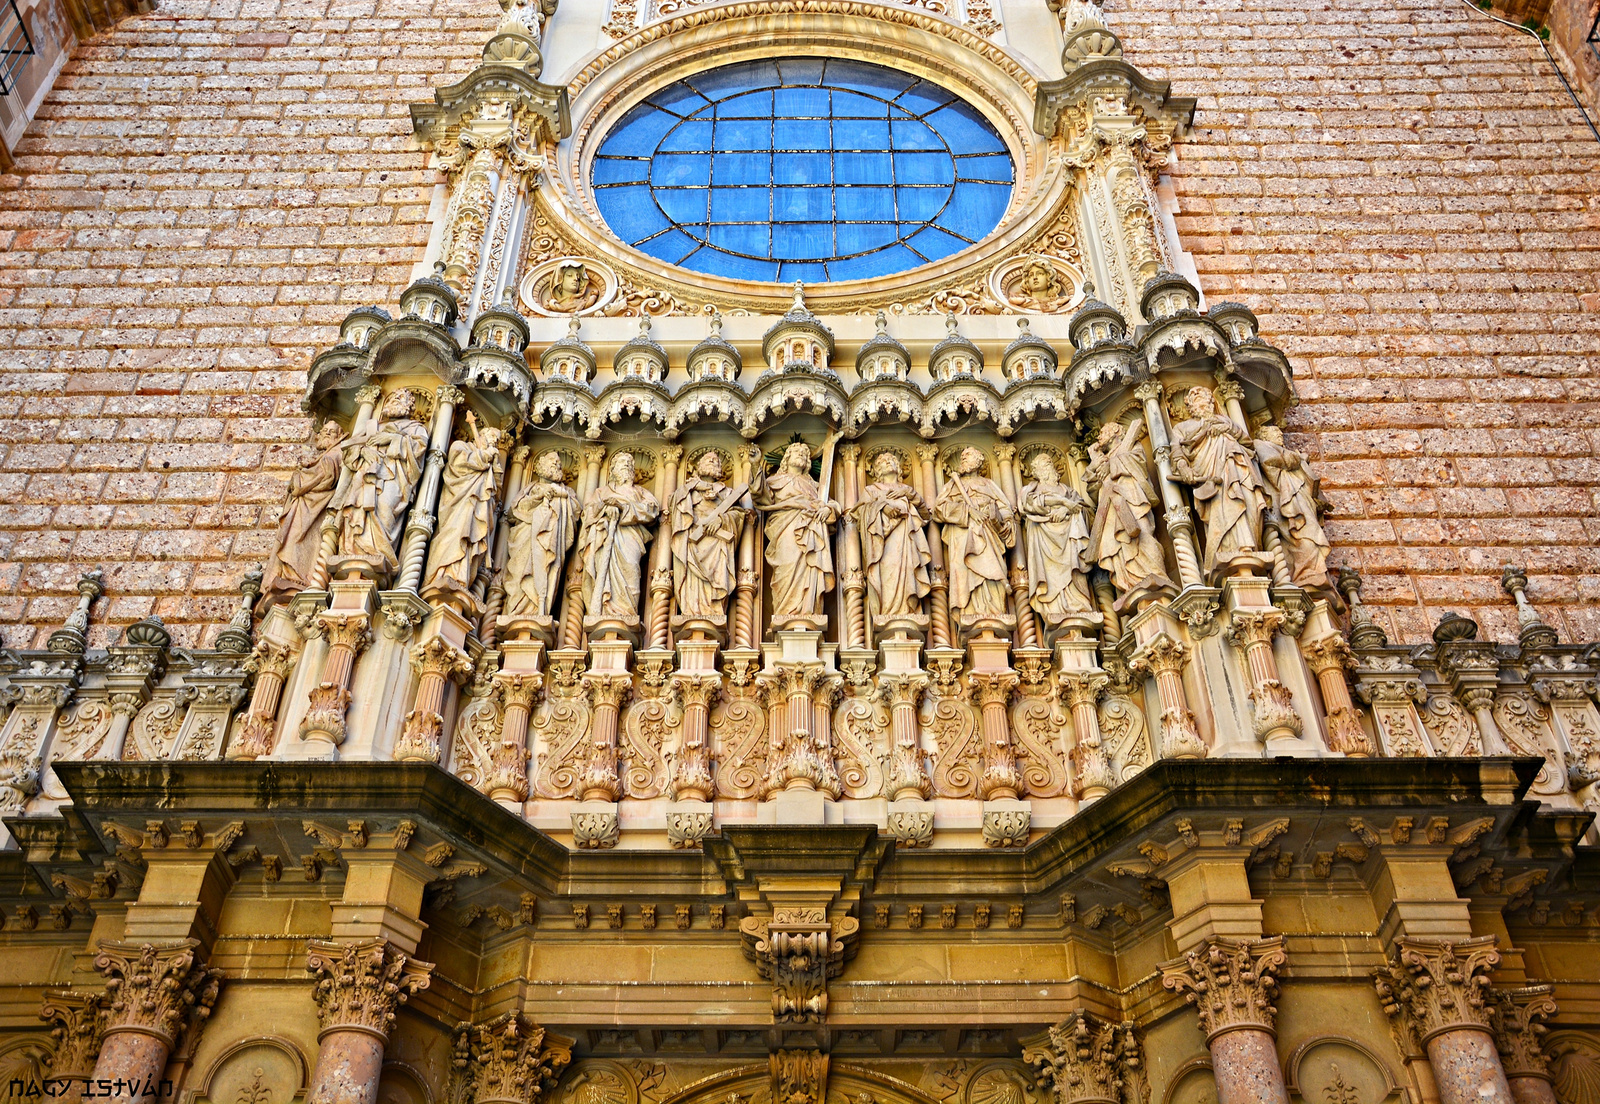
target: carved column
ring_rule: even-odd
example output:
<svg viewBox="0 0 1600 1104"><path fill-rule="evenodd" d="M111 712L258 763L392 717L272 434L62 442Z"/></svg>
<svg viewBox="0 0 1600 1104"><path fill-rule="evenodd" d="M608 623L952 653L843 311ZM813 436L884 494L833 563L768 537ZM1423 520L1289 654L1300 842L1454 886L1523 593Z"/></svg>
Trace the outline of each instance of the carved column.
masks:
<svg viewBox="0 0 1600 1104"><path fill-rule="evenodd" d="M461 1026L457 1031L455 1047L457 1068L462 1069L471 1087L471 1104L533 1104L548 1097L572 1056L572 1040L547 1034L544 1029L519 1013L507 1013L484 1024Z"/></svg>
<svg viewBox="0 0 1600 1104"><path fill-rule="evenodd" d="M496 674L494 680L496 691L501 696L504 706L500 741L491 757L493 766L484 788L492 800L520 802L527 800L529 789L527 766L528 756L527 737L530 712L543 686L543 675L535 673L501 673Z"/></svg>
<svg viewBox="0 0 1600 1104"><path fill-rule="evenodd" d="M1008 711L1010 699L1020 680L1014 672L974 671L967 674L968 691L974 703L980 706L983 743L983 772L978 783L978 796L985 801L1020 799L1022 781L1016 765L1015 751L1011 741Z"/></svg>
<svg viewBox="0 0 1600 1104"><path fill-rule="evenodd" d="M820 773L819 788L836 799L842 796L842 785L837 773L832 745L832 727L833 709L842 696L845 682L844 675L825 671L819 676L812 690L811 734Z"/></svg>
<svg viewBox="0 0 1600 1104"><path fill-rule="evenodd" d="M662 479L658 496L663 508L648 560L648 615L649 649L664 650L669 647L669 633L672 580L670 562L670 521L666 507L676 487L683 450L679 445L662 450L661 459Z"/></svg>
<svg viewBox="0 0 1600 1104"><path fill-rule="evenodd" d="M210 1013L220 982L220 974L203 966L197 956L198 940L188 939L169 944L102 942L93 965L106 979L108 1004L105 1016L104 1039L91 1077L111 1081L113 1094L99 1099L134 1102L141 1099L140 1086L159 1084L174 1046L186 1031L198 1031Z"/></svg>
<svg viewBox="0 0 1600 1104"><path fill-rule="evenodd" d="M1552 986L1537 985L1511 990L1490 990L1490 1015L1496 1043L1514 1104L1559 1104L1554 1091L1554 1083L1543 1048L1544 1020L1557 1014L1558 1008L1551 996Z"/></svg>
<svg viewBox="0 0 1600 1104"><path fill-rule="evenodd" d="M1514 1104L1490 1025L1487 973L1499 962L1494 935L1456 941L1398 936L1387 967L1376 976L1376 985L1385 1013L1401 1022L1427 1052L1443 1104Z"/></svg>
<svg viewBox="0 0 1600 1104"><path fill-rule="evenodd" d="M1023 1062L1034 1067L1040 1088L1048 1084L1052 1091L1053 1104L1120 1104L1125 1098L1123 1087L1143 1065L1142 1051L1132 1022L1112 1023L1083 1011L1076 1011L1048 1030L1047 1040L1024 1044Z"/></svg>
<svg viewBox="0 0 1600 1104"><path fill-rule="evenodd" d="M443 723L442 708L448 679L463 678L472 673L472 664L466 653L437 634L411 648L410 658L420 675L414 706L406 715L394 752L395 760L437 763L441 761Z"/></svg>
<svg viewBox="0 0 1600 1104"><path fill-rule="evenodd" d="M164 641L158 647L129 646L125 636L123 645L109 648L106 664L106 691L113 717L112 725L95 758L116 761L121 759L132 720L151 697L152 691L161 678L166 664L166 647L171 640L163 630L156 634L156 639Z"/></svg>
<svg viewBox="0 0 1600 1104"><path fill-rule="evenodd" d="M1162 965L1164 987L1182 993L1196 1009L1211 1052L1218 1104L1288 1104L1288 1095L1277 1053L1275 1025L1276 974L1285 961L1282 937L1238 940L1213 936L1181 959Z"/></svg>
<svg viewBox="0 0 1600 1104"><path fill-rule="evenodd" d="M246 667L254 671L256 678L250 702L235 731L235 737L228 754L229 759L252 760L267 755L273 750L276 717L284 685L293 666L294 654L289 646L267 639L262 639L256 643Z"/></svg>
<svg viewBox="0 0 1600 1104"><path fill-rule="evenodd" d="M930 648L949 649L952 644L948 595L948 577L943 558L942 543L936 522L930 520L927 524L927 537L931 553ZM923 472L922 494L926 502L933 503L937 496L936 463L939 451L937 445L919 445L915 451Z"/></svg>
<svg viewBox="0 0 1600 1104"><path fill-rule="evenodd" d="M307 971L316 979L313 992L320 1016L319 1051L306 1098L307 1104L375 1104L388 1034L399 1007L415 992L428 987L433 967L396 949L388 940L378 938L352 942L313 940L308 942Z"/></svg>
<svg viewBox="0 0 1600 1104"><path fill-rule="evenodd" d="M584 673L583 678L584 689L593 706L590 734L591 742L587 763L579 783L581 801L617 802L621 794L621 784L617 769L617 740L620 709L632 692L631 676L624 674L606 674Z"/></svg>
<svg viewBox="0 0 1600 1104"><path fill-rule="evenodd" d="M710 801L713 793L713 782L708 744L710 708L721 692L721 677L712 672L689 674L679 673L672 676L670 683L672 693L683 709L682 737L679 749L672 758L669 792L673 801Z"/></svg>
<svg viewBox="0 0 1600 1104"><path fill-rule="evenodd" d="M1279 679L1271 641L1286 618L1285 612L1274 607L1232 610L1226 632L1227 640L1244 651L1252 688L1248 696L1251 701L1254 733L1270 749L1273 741L1298 740L1302 731L1302 722L1295 710L1289 690Z"/></svg>
<svg viewBox="0 0 1600 1104"><path fill-rule="evenodd" d="M1194 714L1188 709L1182 679L1182 670L1190 651L1190 647L1163 632L1145 644L1134 653L1130 668L1137 673L1154 673L1162 709L1160 718L1161 738L1161 758L1204 758L1209 750L1199 734Z"/></svg>
<svg viewBox="0 0 1600 1104"><path fill-rule="evenodd" d="M777 745L772 751L765 791L766 797L781 790L827 790L827 772L822 764L813 735L814 715L812 697L824 675L820 666L796 665L781 668L770 682L769 699ZM831 793L838 797L837 780Z"/></svg>
<svg viewBox="0 0 1600 1104"><path fill-rule="evenodd" d="M351 697L349 687L355 659L371 642L370 615L366 613L322 611L315 618L329 646L320 682L310 693L309 706L300 726L301 739L326 741L334 749L344 740L346 733L346 713Z"/></svg>
<svg viewBox="0 0 1600 1104"><path fill-rule="evenodd" d="M46 994L39 1013L40 1019L53 1025L51 1032L56 1044L49 1066L50 1080L62 1083L57 1091L45 1093L52 1100L75 1104L82 1099L86 1079L91 1078L103 1042L108 998L101 994L58 992Z"/></svg>
<svg viewBox="0 0 1600 1104"><path fill-rule="evenodd" d="M525 444L513 449L505 494L499 509L491 551L488 559L491 582L487 592L484 613L478 624L478 637L488 650L496 647L498 640L498 619L503 611L505 597L504 570L508 549L510 527L505 515L507 510L520 499L526 481L532 449Z"/></svg>
<svg viewBox="0 0 1600 1104"><path fill-rule="evenodd" d="M1073 793L1080 801L1089 802L1105 796L1116 783L1110 762L1103 746L1099 724L1097 702L1111 680L1104 671L1086 670L1063 670L1058 675L1059 693L1070 709L1075 739L1071 754L1073 769Z"/></svg>
<svg viewBox="0 0 1600 1104"><path fill-rule="evenodd" d="M310 577L312 590L321 590L326 587L337 546L339 520L337 511L327 510L322 522L318 558ZM357 411L352 420L351 433L356 432L372 420L377 403L382 396L382 387L370 384L356 390ZM340 500L351 477L350 470L342 466L331 502Z"/></svg>
<svg viewBox="0 0 1600 1104"><path fill-rule="evenodd" d="M1318 640L1302 643L1301 651L1319 682L1325 709L1329 748L1350 757L1371 757L1374 753L1371 739L1362 725L1359 713L1353 703L1345 673L1355 662L1348 645L1341 635L1331 635Z"/></svg>
<svg viewBox="0 0 1600 1104"><path fill-rule="evenodd" d="M854 509L858 502L861 450L860 445L852 443L841 448L843 498L840 528L840 543L845 615L845 648L850 649L865 649L867 645L867 622L865 606L865 579L860 541Z"/></svg>
<svg viewBox="0 0 1600 1104"><path fill-rule="evenodd" d="M396 589L413 594L417 591L425 564L428 542L436 527L435 513L438 505L443 471L451 439L455 409L465 397L457 387L445 384L435 390L436 403L425 467L408 517L400 559L401 563Z"/></svg>
<svg viewBox="0 0 1600 1104"><path fill-rule="evenodd" d="M889 701L891 712L891 732L893 744L886 787L886 793L891 801L915 798L927 799L932 796L932 786L920 745L918 703L929 684L929 676L923 672L907 673L886 672L878 678L879 693Z"/></svg>
<svg viewBox="0 0 1600 1104"><path fill-rule="evenodd" d="M1192 513L1184 503L1171 466L1171 438L1162 404L1163 390L1159 381L1151 380L1136 387L1135 396L1143 405L1145 421L1158 471L1158 482L1166 514L1165 518L1178 570L1180 586L1185 589L1203 584L1195 538L1195 527Z"/></svg>

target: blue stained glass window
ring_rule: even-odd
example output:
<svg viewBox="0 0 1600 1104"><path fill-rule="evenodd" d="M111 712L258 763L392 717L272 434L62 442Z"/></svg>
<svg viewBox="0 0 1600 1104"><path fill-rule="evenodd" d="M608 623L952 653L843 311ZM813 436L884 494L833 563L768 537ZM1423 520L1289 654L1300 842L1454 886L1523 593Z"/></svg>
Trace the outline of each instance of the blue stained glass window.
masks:
<svg viewBox="0 0 1600 1104"><path fill-rule="evenodd" d="M821 282L885 276L943 259L994 231L1010 202L1015 176L1004 142L979 112L949 92L914 76L857 61L791 57L714 68L659 91L628 112L604 140L594 160L591 182L609 229L630 244L665 262L712 275L748 280Z"/></svg>

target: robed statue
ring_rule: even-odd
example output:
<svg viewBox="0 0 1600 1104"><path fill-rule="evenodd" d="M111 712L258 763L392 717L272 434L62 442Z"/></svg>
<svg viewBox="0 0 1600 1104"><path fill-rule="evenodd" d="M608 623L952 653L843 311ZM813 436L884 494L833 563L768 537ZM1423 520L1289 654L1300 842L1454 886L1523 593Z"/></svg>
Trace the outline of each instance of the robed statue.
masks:
<svg viewBox="0 0 1600 1104"><path fill-rule="evenodd" d="M342 467L341 443L345 432L336 422L329 420L318 431L314 440L315 455L310 462L290 476L287 499L280 520L274 552L267 563L262 584L262 609L310 587L316 569L321 543L321 524L336 487Z"/></svg>
<svg viewBox="0 0 1600 1104"><path fill-rule="evenodd" d="M1211 391L1204 387L1189 388L1184 405L1190 417L1176 426L1172 465L1175 478L1194 487L1193 495L1205 533L1201 570L1208 578L1229 568L1236 559L1255 567L1261 565L1263 513L1267 502L1245 434L1228 416L1219 411Z"/></svg>
<svg viewBox="0 0 1600 1104"><path fill-rule="evenodd" d="M1089 451L1090 463L1085 476L1086 485L1098 498L1088 546L1088 557L1107 571L1118 597L1113 607L1120 611L1137 599L1164 590L1176 590L1166 573L1163 549L1155 534L1155 492L1149 476L1147 455L1142 444L1146 428L1142 419L1126 427L1112 421L1103 426Z"/></svg>
<svg viewBox="0 0 1600 1104"><path fill-rule="evenodd" d="M370 573L388 575L399 567L398 545L401 539L405 515L420 476L430 434L415 416L416 397L410 390L395 390L385 398L380 415L354 431L343 444L343 464L350 474L343 491L335 496L333 507L338 516L337 560L360 561Z"/></svg>
<svg viewBox="0 0 1600 1104"><path fill-rule="evenodd" d="M718 628L726 624L726 602L736 583L736 547L748 513L737 504L748 494L748 486L728 487L720 454L712 449L702 454L688 478L672 495L667 506L672 559L674 593L678 618L705 621Z"/></svg>
<svg viewBox="0 0 1600 1104"><path fill-rule="evenodd" d="M931 552L926 533L929 510L920 494L902 481L901 459L893 451L883 450L873 460L870 473L873 481L865 487L854 511L862 545L867 590L875 624L905 617L920 618L923 602L931 592Z"/></svg>
<svg viewBox="0 0 1600 1104"><path fill-rule="evenodd" d="M639 627L643 558L652 535L652 526L660 514L660 503L650 491L635 484L636 460L632 452L618 451L610 459L607 478L584 505L578 556L582 565L581 594L588 624L604 621L618 622L629 629Z"/></svg>
<svg viewBox="0 0 1600 1104"><path fill-rule="evenodd" d="M1055 460L1048 452L1035 453L1029 466L1033 481L1023 487L1019 504L1024 523L1029 602L1042 619L1047 629L1058 629L1073 615L1093 614L1094 608L1086 574L1092 564L1088 556L1090 530L1087 521L1088 505L1083 496L1063 481Z"/></svg>
<svg viewBox="0 0 1600 1104"><path fill-rule="evenodd" d="M510 620L526 619L549 623L563 568L576 532L579 506L576 494L562 482L563 470L560 454L552 450L539 455L534 464L533 479L510 509L511 523L504 579L506 592L505 617Z"/></svg>
<svg viewBox="0 0 1600 1104"><path fill-rule="evenodd" d="M829 529L838 518L840 507L811 474L813 456L807 443L797 440L785 448L778 470L757 480L752 487L755 505L765 514L766 553L772 622L778 628L795 618L814 619L821 614L823 595L835 588L835 577ZM825 464L836 438L832 436L824 447ZM758 459L758 471L765 465Z"/></svg>
<svg viewBox="0 0 1600 1104"><path fill-rule="evenodd" d="M956 465L934 505L932 518L940 524L949 581L949 606L964 628L985 620L1007 620L1007 550L1017 542L1016 517L999 486L981 473L985 459L980 451L969 446L961 451Z"/></svg>
<svg viewBox="0 0 1600 1104"><path fill-rule="evenodd" d="M485 558L496 522L495 500L505 465L501 431L492 427L480 429L475 415L470 410L465 415L470 438L451 443L443 476L437 528L431 542L422 591L425 595L470 595L479 569Z"/></svg>
<svg viewBox="0 0 1600 1104"><path fill-rule="evenodd" d="M1319 510L1326 511L1330 505L1321 496L1319 481L1308 467L1305 455L1284 446L1281 428L1266 424L1257 431L1255 445L1258 461L1270 491L1277 522L1287 548L1291 580L1294 585L1310 590L1327 590L1331 586L1326 567L1330 546L1318 516Z"/></svg>

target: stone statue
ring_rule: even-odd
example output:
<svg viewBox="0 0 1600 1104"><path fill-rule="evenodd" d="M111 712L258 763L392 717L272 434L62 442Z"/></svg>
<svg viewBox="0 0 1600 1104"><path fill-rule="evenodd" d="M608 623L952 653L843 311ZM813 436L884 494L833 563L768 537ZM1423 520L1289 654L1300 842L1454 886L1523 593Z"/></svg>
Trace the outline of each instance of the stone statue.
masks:
<svg viewBox="0 0 1600 1104"><path fill-rule="evenodd" d="M396 390L385 399L379 418L352 433L343 444L343 464L350 472L349 482L333 503L339 519L337 557L341 563L352 560L364 562L373 574L388 574L399 567L397 545L401 538L405 512L415 491L429 441L428 429L414 417L416 396L408 390Z"/></svg>
<svg viewBox="0 0 1600 1104"><path fill-rule="evenodd" d="M1284 446L1281 428L1267 424L1256 433L1256 452L1289 553L1291 579L1294 585L1310 590L1328 590L1330 585L1326 562L1331 549L1318 517L1319 509L1326 512L1330 506L1321 496L1319 482L1307 465L1305 456Z"/></svg>
<svg viewBox="0 0 1600 1104"><path fill-rule="evenodd" d="M475 416L470 410L465 414L472 440L455 440L448 452L437 526L424 573L423 593L431 596L438 594L469 595L493 533L496 521L494 503L504 470L505 456L501 448L502 432L492 427L479 430Z"/></svg>
<svg viewBox="0 0 1600 1104"><path fill-rule="evenodd" d="M561 456L553 450L541 454L534 464L533 480L509 511L512 519L505 571L506 607L505 617L510 620L529 619L548 624L560 582L562 570L576 532L579 505L576 494L562 482Z"/></svg>
<svg viewBox="0 0 1600 1104"><path fill-rule="evenodd" d="M1088 546L1088 557L1108 572L1119 596L1113 608L1124 610L1130 597L1161 589L1176 589L1165 572L1163 550L1155 535L1155 492L1149 477L1147 457L1141 443L1146 427L1141 419L1125 428L1114 422L1104 425L1090 451L1090 462L1085 483L1097 497L1097 506Z"/></svg>
<svg viewBox="0 0 1600 1104"><path fill-rule="evenodd" d="M1048 452L1038 452L1029 465L1034 481L1023 487L1019 509L1025 520L1025 542L1030 602L1049 630L1060 628L1069 616L1095 613L1086 573L1092 565L1088 557L1089 529L1086 519L1089 504L1071 487L1063 482L1054 458Z"/></svg>
<svg viewBox="0 0 1600 1104"><path fill-rule="evenodd" d="M319 429L314 440L315 458L289 478L287 499L279 524L276 547L267 564L262 586L262 607L267 607L307 588L317 565L321 539L321 522L334 493L342 466L341 443L345 434L338 424L330 420Z"/></svg>
<svg viewBox="0 0 1600 1104"><path fill-rule="evenodd" d="M1206 533L1201 568L1207 577L1227 570L1234 561L1261 567L1262 526L1266 500L1245 435L1228 416L1219 411L1212 393L1204 387L1193 387L1185 395L1185 407L1190 417L1175 427L1176 445L1173 451L1173 473L1178 480L1193 485L1195 502Z"/></svg>
<svg viewBox="0 0 1600 1104"><path fill-rule="evenodd" d="M708 621L719 626L726 623L726 601L736 582L735 550L746 519L746 511L736 504L749 492L745 486L731 488L726 485L722 459L716 451L708 451L700 456L694 471L674 493L668 503L675 603L680 618Z"/></svg>
<svg viewBox="0 0 1600 1104"><path fill-rule="evenodd" d="M640 625L641 564L652 533L651 527L660 514L660 503L650 491L635 484L635 456L630 452L618 451L610 459L608 478L585 503L579 549L582 572L581 591L587 618L591 623L602 620L620 621L629 628Z"/></svg>
<svg viewBox="0 0 1600 1104"><path fill-rule="evenodd" d="M920 494L904 483L900 457L887 449L874 458L871 471L873 481L866 486L854 511L860 533L868 592L875 621L920 616L922 604L931 591L931 552L924 527L930 513Z"/></svg>
<svg viewBox="0 0 1600 1104"><path fill-rule="evenodd" d="M753 487L755 505L766 515L765 530L772 620L776 628L795 618L814 618L821 614L822 596L834 588L835 576L830 544L830 526L838 519L840 507L811 476L812 454L806 442L796 440L785 449L778 471L760 478ZM755 463L764 468L764 460L758 457Z"/></svg>
<svg viewBox="0 0 1600 1104"><path fill-rule="evenodd" d="M962 627L970 627L984 620L1006 620L1008 592L1007 550L1016 543L1016 517L997 484L982 474L983 454L970 446L961 451L957 465L933 507L933 519L940 523L949 580L950 610L958 616Z"/></svg>

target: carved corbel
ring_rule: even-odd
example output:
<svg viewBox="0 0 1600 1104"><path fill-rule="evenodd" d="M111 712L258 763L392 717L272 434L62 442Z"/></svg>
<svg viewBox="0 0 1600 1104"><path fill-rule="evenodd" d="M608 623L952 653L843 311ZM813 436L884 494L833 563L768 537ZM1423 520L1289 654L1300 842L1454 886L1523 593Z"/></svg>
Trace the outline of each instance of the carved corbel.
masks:
<svg viewBox="0 0 1600 1104"><path fill-rule="evenodd" d="M847 916L830 921L825 907L777 907L769 920L753 916L743 918L739 927L746 957L755 962L762 978L773 981L772 1008L775 1023L823 1023L827 1012L827 979L841 975L859 932L859 921Z"/></svg>

